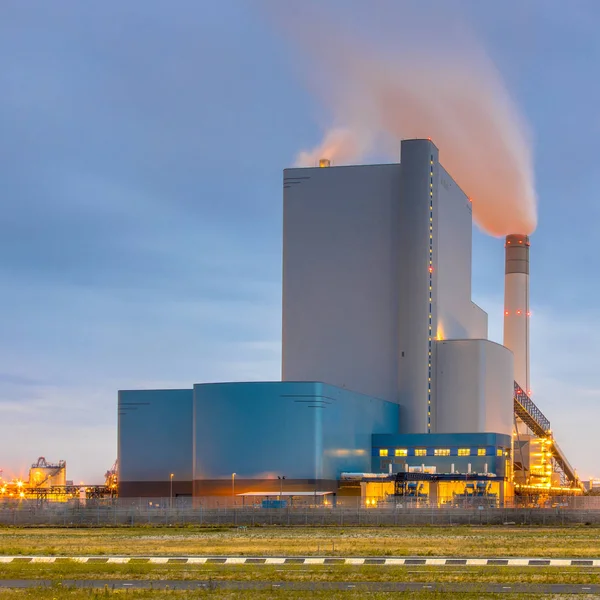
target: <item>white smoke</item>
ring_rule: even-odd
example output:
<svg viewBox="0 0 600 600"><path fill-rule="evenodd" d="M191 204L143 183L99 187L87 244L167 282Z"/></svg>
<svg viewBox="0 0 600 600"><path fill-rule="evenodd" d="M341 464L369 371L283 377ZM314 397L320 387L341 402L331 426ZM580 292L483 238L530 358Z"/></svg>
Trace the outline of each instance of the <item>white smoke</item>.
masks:
<svg viewBox="0 0 600 600"><path fill-rule="evenodd" d="M299 153L296 162L296 166L316 166L319 160L325 158L337 163L349 163L368 152L369 148L364 145L358 134L349 129L336 128L328 130L319 146L309 151L303 151Z"/></svg>
<svg viewBox="0 0 600 600"><path fill-rule="evenodd" d="M379 19L374 35L358 4L359 31L353 31L338 18L328 17L321 6L313 11L311 2L277 4L277 21L301 51L301 60L308 63L309 81L318 97L331 112L333 126L325 131L323 140L313 148L298 154L297 165L314 166L320 158L330 159L335 164L357 163L374 154L397 160L401 138L430 138L438 146L442 163L473 202L474 217L479 226L494 236L503 236L512 233L530 234L535 228L537 221L532 152L526 126L508 92L497 69L476 41L450 23L430 17L423 20L422 12L410 9L411 4L379 0L368 7L377 7Z"/></svg>

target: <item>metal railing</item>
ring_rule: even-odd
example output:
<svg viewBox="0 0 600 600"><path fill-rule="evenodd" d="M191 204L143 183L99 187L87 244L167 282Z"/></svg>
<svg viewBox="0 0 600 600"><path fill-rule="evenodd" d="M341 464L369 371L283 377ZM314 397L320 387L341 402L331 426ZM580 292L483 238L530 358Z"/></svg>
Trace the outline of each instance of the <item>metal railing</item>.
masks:
<svg viewBox="0 0 600 600"><path fill-rule="evenodd" d="M514 412L527 426L537 436L543 438L547 438L551 441L552 456L558 467L573 487L582 488L582 484L575 470L571 465L562 451L554 439L551 431L550 422L532 400L518 384L514 381Z"/></svg>
<svg viewBox="0 0 600 600"><path fill-rule="evenodd" d="M550 422L532 400L518 384L514 381L514 412L538 437L545 437L551 432Z"/></svg>
<svg viewBox="0 0 600 600"><path fill-rule="evenodd" d="M569 481L575 486L582 488L584 487L578 476L575 470L571 465L562 451L554 439L552 437L552 454L554 459Z"/></svg>

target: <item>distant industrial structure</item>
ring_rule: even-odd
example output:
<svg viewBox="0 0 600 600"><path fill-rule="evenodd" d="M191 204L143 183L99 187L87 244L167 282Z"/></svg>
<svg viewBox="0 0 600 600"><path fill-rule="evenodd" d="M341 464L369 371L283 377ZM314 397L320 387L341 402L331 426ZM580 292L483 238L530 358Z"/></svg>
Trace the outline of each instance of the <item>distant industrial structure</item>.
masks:
<svg viewBox="0 0 600 600"><path fill-rule="evenodd" d="M582 484L553 439L549 422L531 399L529 393L529 238L519 233L506 237L505 346L488 341L487 314L471 301L472 203L440 163L438 149L430 140L402 140L400 163L333 167L324 159L318 167L285 169L283 179L283 282L282 381L198 384L191 389L119 391L118 405L118 476L120 497L225 496L234 498L315 495L312 500L361 496L366 506L400 500L437 505L476 499L500 506L517 492L538 495L581 493Z"/></svg>
<svg viewBox="0 0 600 600"><path fill-rule="evenodd" d="M67 479L67 468L66 461L62 460L54 463L48 461L43 456L30 466L28 480L17 478L4 480L0 470L0 502L17 502L21 500L36 500L42 502L50 501L57 502L67 502L73 500L81 501L82 500L115 497L117 493L116 463L111 471L107 472L105 485L75 485L73 481Z"/></svg>

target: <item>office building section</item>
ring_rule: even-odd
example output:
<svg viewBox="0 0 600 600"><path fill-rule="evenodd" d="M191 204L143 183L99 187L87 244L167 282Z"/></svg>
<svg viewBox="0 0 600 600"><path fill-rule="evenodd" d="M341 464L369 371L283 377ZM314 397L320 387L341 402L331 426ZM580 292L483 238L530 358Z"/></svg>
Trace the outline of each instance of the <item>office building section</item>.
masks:
<svg viewBox="0 0 600 600"><path fill-rule="evenodd" d="M119 396L119 479L121 496L166 496L174 476L177 496L248 498L242 494L278 495L285 475L285 493L327 493L339 502L352 495L377 504L406 496L419 501L444 503L476 496L500 503L513 493L514 432L516 415L514 350L487 340L487 314L471 300L472 209L470 200L440 163L439 151L431 140L404 140L399 163L335 167L322 160L319 167L285 169L283 177L283 262L282 381L198 384L189 390L120 391ZM511 302L519 302L523 294L523 261L511 262ZM522 435L535 435L525 422L534 413L524 380ZM515 344L522 348L523 329L508 323Z"/></svg>

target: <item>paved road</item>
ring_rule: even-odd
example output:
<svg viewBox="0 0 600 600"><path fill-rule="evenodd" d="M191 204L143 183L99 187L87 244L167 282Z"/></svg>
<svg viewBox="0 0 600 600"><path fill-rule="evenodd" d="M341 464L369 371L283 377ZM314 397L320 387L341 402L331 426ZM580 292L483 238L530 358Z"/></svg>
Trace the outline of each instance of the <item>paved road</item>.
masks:
<svg viewBox="0 0 600 600"><path fill-rule="evenodd" d="M62 587L105 589L149 589L162 590L166 589L177 590L214 589L239 590L268 590L273 589L295 591L321 591L328 590L343 591L386 592L431 591L461 593L502 593L555 594L600 594L600 585L564 584L525 584L432 583L392 582L292 582L222 581L190 580L184 581L112 580L62 580ZM0 580L0 588L31 588L56 586L56 582L48 580Z"/></svg>

